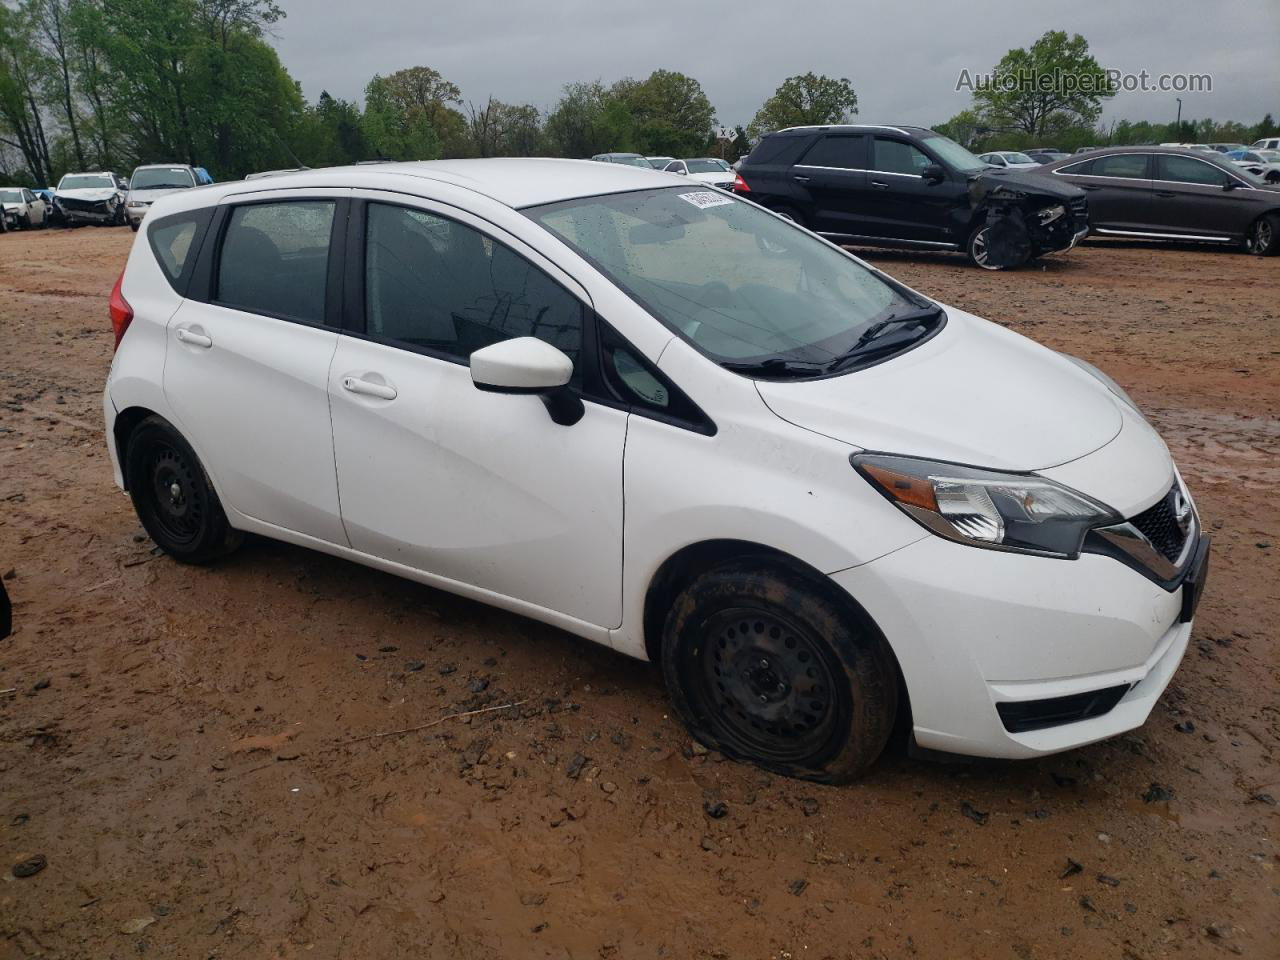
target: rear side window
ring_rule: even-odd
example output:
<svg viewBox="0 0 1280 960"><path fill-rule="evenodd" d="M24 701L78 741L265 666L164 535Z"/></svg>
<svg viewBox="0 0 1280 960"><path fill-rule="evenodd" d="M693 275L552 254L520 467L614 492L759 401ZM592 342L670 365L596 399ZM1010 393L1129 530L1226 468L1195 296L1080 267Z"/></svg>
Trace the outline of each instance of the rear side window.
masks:
<svg viewBox="0 0 1280 960"><path fill-rule="evenodd" d="M371 202L367 209L365 278L366 334L464 362L479 348L509 339L532 335L560 349L574 361L573 383L579 384L584 309L580 301L521 255L470 227L425 211Z"/></svg>
<svg viewBox="0 0 1280 960"><path fill-rule="evenodd" d="M928 156L911 144L877 136L874 140L873 162L871 169L882 172L913 175L921 175L924 168L932 163Z"/></svg>
<svg viewBox="0 0 1280 960"><path fill-rule="evenodd" d="M1180 182L1213 186L1223 186L1227 181L1229 174L1216 166L1193 158L1174 155L1161 155L1159 160L1160 169L1156 177L1163 181Z"/></svg>
<svg viewBox="0 0 1280 960"><path fill-rule="evenodd" d="M147 236L151 249L167 280L178 294L185 296L188 283L194 268L200 243L212 212L209 208L172 215L152 222L148 221Z"/></svg>
<svg viewBox="0 0 1280 960"><path fill-rule="evenodd" d="M254 313L316 324L324 322L327 264L336 204L328 199L242 205L232 209L219 253L214 299L218 304Z"/></svg>
<svg viewBox="0 0 1280 960"><path fill-rule="evenodd" d="M802 161L802 165L848 169L865 169L864 148L864 138L860 136L825 136L817 141L805 155Z"/></svg>
<svg viewBox="0 0 1280 960"><path fill-rule="evenodd" d="M1148 178L1147 165L1147 155L1137 154L1118 154L1094 159L1090 175L1096 176L1122 178L1141 179Z"/></svg>

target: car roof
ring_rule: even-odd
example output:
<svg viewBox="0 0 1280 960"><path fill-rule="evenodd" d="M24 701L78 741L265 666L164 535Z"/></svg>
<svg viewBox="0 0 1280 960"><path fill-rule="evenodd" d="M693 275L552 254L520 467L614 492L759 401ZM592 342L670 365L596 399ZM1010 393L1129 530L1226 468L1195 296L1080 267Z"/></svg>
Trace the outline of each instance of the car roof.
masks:
<svg viewBox="0 0 1280 960"><path fill-rule="evenodd" d="M164 163L144 164L136 166L133 170L156 169L163 169L180 168L190 170L196 169L192 166L178 161L173 163Z"/></svg>
<svg viewBox="0 0 1280 960"><path fill-rule="evenodd" d="M201 190L202 206L211 199L239 193L286 189L355 187L392 190L412 194L435 182L466 189L515 209L570 199L673 185L675 177L652 168L578 160L543 158L486 158L406 162L325 168L287 173L246 181L233 181L212 185Z"/></svg>
<svg viewBox="0 0 1280 960"><path fill-rule="evenodd" d="M768 135L775 136L780 134L791 135L809 134L820 131L849 131L886 130L914 136L932 135L936 133L929 128L907 125L864 124L829 124L825 125L810 125L789 127L774 132Z"/></svg>

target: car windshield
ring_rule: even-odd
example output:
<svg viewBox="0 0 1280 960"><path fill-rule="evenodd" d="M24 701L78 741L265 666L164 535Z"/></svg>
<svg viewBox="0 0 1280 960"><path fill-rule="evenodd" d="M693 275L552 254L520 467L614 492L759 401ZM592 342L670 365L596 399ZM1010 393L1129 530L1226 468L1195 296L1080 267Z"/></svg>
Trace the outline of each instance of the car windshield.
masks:
<svg viewBox="0 0 1280 960"><path fill-rule="evenodd" d="M22 195L20 190L12 189L0 189L0 202L9 203L22 203Z"/></svg>
<svg viewBox="0 0 1280 960"><path fill-rule="evenodd" d="M636 155L629 156L621 155L615 155L611 158L611 162L635 166L647 169L651 169L651 166L646 158Z"/></svg>
<svg viewBox="0 0 1280 960"><path fill-rule="evenodd" d="M962 146L949 138L938 135L934 135L924 138L922 142L941 158L943 162L959 172L966 173L976 172L987 169L988 165Z"/></svg>
<svg viewBox="0 0 1280 960"><path fill-rule="evenodd" d="M108 174L90 175L69 175L63 177L58 186L58 190L95 189L113 189L117 187L113 178Z"/></svg>
<svg viewBox="0 0 1280 960"><path fill-rule="evenodd" d="M675 158L667 157L650 157L647 158L650 165L657 169L662 170Z"/></svg>
<svg viewBox="0 0 1280 960"><path fill-rule="evenodd" d="M824 367L863 347L869 330L878 347L903 346L924 332L908 330L905 319L926 310L934 321L940 319L936 306L886 280L841 251L752 204L717 191L674 187L571 200L526 209L524 213L572 246L661 321L714 360L742 370L758 366L760 376L818 375ZM872 327L888 319L896 326L880 339Z"/></svg>
<svg viewBox="0 0 1280 960"><path fill-rule="evenodd" d="M687 161L687 165L689 173L721 173L725 172L729 169L726 165L722 165L721 162L713 159L705 160L691 160Z"/></svg>
<svg viewBox="0 0 1280 960"><path fill-rule="evenodd" d="M1022 164L1034 164L1037 162L1026 154L1018 152L1006 152L1004 156L1008 162Z"/></svg>
<svg viewBox="0 0 1280 960"><path fill-rule="evenodd" d="M130 181L132 190L159 189L180 189L193 187L195 182L189 170L182 167L174 167L170 168L157 167L136 169Z"/></svg>

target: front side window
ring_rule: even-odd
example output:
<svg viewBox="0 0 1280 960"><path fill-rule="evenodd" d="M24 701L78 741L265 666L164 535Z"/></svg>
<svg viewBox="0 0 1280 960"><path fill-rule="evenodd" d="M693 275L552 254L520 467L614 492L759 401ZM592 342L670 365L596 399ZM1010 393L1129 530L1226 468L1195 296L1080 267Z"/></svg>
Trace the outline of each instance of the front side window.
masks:
<svg viewBox="0 0 1280 960"><path fill-rule="evenodd" d="M863 169L865 165L863 154L863 136L827 136L818 140L805 155L801 165L844 169Z"/></svg>
<svg viewBox="0 0 1280 960"><path fill-rule="evenodd" d="M233 208L224 236L218 264L215 302L249 312L318 324L324 323L327 264L336 204L330 199L249 204Z"/></svg>
<svg viewBox="0 0 1280 960"><path fill-rule="evenodd" d="M966 148L947 137L935 134L923 138L922 143L926 146L946 164L952 169L961 173L975 173L984 169L984 164Z"/></svg>
<svg viewBox="0 0 1280 960"><path fill-rule="evenodd" d="M924 168L932 163L928 156L911 144L887 138L875 137L874 142L873 162L871 169L882 172L921 176Z"/></svg>
<svg viewBox="0 0 1280 960"><path fill-rule="evenodd" d="M1090 173L1093 176L1134 179L1146 179L1149 175L1147 171L1148 163L1148 157L1144 154L1118 154L1094 159Z"/></svg>
<svg viewBox="0 0 1280 960"><path fill-rule="evenodd" d="M532 335L560 349L574 361L574 383L580 382L579 359L582 344L583 308L580 301L525 258L469 226L424 211L373 202L367 207L365 287L367 335L464 361L477 349L508 339Z"/></svg>
<svg viewBox="0 0 1280 960"><path fill-rule="evenodd" d="M679 186L564 201L527 209L525 213L574 248L657 318L713 359L739 370L759 366L761 375L804 375L818 365L841 364L854 353L895 344L900 348L924 332L924 322L910 319L931 308L932 323L941 319L933 305L890 283L837 249L748 202L714 191ZM896 324L868 333L874 324L891 318ZM633 379L632 389L647 389Z"/></svg>
<svg viewBox="0 0 1280 960"><path fill-rule="evenodd" d="M1212 164L1194 158L1175 155L1162 155L1160 159L1160 169L1156 175L1159 180L1221 187L1227 182L1230 176L1226 171Z"/></svg>
<svg viewBox="0 0 1280 960"><path fill-rule="evenodd" d="M1089 175L1091 171L1094 160L1090 159L1060 167L1056 172L1065 175Z"/></svg>

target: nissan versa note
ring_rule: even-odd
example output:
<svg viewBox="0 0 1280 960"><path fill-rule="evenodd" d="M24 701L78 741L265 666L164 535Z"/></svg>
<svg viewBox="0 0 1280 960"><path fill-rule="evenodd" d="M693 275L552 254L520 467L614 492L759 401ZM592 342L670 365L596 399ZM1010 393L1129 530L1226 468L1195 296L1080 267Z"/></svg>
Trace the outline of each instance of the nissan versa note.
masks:
<svg viewBox="0 0 1280 960"><path fill-rule="evenodd" d="M303 545L530 616L660 666L678 713L706 746L785 774L832 782L850 780L875 760L900 715L924 748L995 757L1035 757L1109 737L1142 724L1184 655L1209 551L1194 504L1164 444L1122 389L1093 367L916 292L826 241L754 204L668 173L586 161L491 159L327 169L176 193L154 203L109 301L117 348L103 398L115 475L154 541L176 560L202 564L228 555L248 532Z"/></svg>

